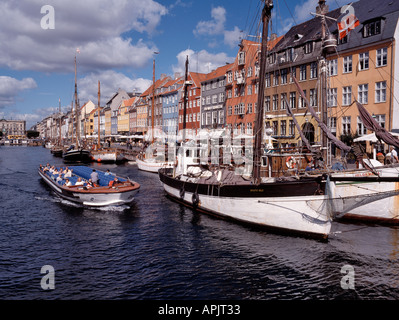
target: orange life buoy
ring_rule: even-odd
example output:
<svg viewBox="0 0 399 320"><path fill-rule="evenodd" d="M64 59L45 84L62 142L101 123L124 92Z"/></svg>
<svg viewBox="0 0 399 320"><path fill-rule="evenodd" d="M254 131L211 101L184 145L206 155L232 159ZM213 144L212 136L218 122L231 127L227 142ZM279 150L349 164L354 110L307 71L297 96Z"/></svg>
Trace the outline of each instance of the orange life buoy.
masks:
<svg viewBox="0 0 399 320"><path fill-rule="evenodd" d="M296 167L297 163L297 162L294 157L289 156L288 158L287 156L286 163L287 168L292 169L294 169Z"/></svg>

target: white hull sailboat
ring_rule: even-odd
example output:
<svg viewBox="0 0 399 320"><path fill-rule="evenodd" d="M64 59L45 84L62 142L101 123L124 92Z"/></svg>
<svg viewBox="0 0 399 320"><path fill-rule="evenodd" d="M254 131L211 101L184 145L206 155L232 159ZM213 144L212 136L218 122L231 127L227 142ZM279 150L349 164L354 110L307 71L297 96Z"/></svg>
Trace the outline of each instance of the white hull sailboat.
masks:
<svg viewBox="0 0 399 320"><path fill-rule="evenodd" d="M173 168L174 164L173 162L165 161L159 161L155 158L145 158L141 156L143 155L138 155L136 158L136 162L139 170L155 173L158 173L159 169L164 168Z"/></svg>
<svg viewBox="0 0 399 320"><path fill-rule="evenodd" d="M326 200L328 196L324 194L326 181L319 176L309 177L300 177L262 179L260 175L261 151L261 140L263 136L263 116L264 90L259 90L257 119L255 125L254 167L253 174L249 177L237 174L227 169L222 173L201 168L199 159L195 159L194 152L189 156L184 143L180 148L177 156L178 164L175 169L159 169L159 175L165 191L171 198L198 211L244 223L291 234L297 234L324 239L328 238L331 228L331 218ZM264 77L266 65L266 52L268 25L273 5L271 0L265 2L262 19L263 25L261 50L259 88L264 88L265 81ZM193 171L188 167L192 164Z"/></svg>

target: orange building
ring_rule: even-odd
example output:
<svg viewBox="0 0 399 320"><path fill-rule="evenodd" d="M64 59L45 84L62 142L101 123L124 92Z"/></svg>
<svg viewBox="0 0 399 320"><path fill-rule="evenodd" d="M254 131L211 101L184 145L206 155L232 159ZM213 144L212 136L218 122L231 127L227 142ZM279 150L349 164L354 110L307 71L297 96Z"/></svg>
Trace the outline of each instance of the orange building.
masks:
<svg viewBox="0 0 399 320"><path fill-rule="evenodd" d="M186 129L191 129L195 135L200 128L201 98L201 81L206 80L206 74L190 72L188 74L187 100L186 115ZM184 85L182 90L183 90L179 104L179 130L183 129L184 103Z"/></svg>
<svg viewBox="0 0 399 320"><path fill-rule="evenodd" d="M235 134L243 133L252 135L256 116L258 93L260 47L259 43L247 40L242 40L239 46L239 50L234 63L230 67L226 74L226 127L230 129ZM272 49L282 37L274 37L268 44L268 49Z"/></svg>

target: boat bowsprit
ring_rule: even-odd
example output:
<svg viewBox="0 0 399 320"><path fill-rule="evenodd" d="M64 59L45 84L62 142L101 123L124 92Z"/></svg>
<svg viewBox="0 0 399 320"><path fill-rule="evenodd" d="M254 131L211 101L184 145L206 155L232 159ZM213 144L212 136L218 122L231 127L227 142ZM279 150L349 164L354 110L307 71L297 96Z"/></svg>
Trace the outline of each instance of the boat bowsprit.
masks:
<svg viewBox="0 0 399 320"><path fill-rule="evenodd" d="M96 207L122 205L130 205L134 200L134 196L139 190L140 186L138 183L125 178L113 175L106 175L104 171L96 170L98 177L98 184L91 184L91 174L94 169L84 166L72 166L68 167L72 173L70 177L64 173L66 168L55 168L56 171L51 170L51 168L40 166L38 172L42 178L58 196L67 200L81 204L85 206ZM66 186L69 180L71 186Z"/></svg>

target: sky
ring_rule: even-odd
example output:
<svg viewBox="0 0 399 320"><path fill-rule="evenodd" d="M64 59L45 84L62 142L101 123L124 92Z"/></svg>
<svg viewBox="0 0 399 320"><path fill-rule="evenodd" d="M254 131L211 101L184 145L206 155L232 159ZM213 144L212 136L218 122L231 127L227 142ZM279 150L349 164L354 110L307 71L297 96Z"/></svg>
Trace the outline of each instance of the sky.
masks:
<svg viewBox="0 0 399 320"><path fill-rule="evenodd" d="M185 57L189 55L189 71L207 73L223 64L233 62L238 51L238 45L241 39L256 40L259 34L261 9L264 5L260 0L87 0L0 0L0 119L27 120L27 129L47 116L58 110L60 104L63 111L70 110L74 95L74 60L76 55L78 94L81 105L90 100L97 104L98 80L101 84L101 106L105 105L109 98L120 88L130 92L143 92L152 84L153 63L155 59L155 75L157 79L163 74L172 76L178 72L184 76ZM318 0L274 0L271 32L282 35L295 25L312 18L311 12L315 12ZM331 10L349 2L342 0L326 0Z"/></svg>

